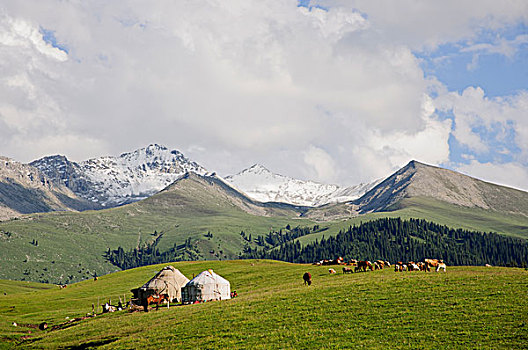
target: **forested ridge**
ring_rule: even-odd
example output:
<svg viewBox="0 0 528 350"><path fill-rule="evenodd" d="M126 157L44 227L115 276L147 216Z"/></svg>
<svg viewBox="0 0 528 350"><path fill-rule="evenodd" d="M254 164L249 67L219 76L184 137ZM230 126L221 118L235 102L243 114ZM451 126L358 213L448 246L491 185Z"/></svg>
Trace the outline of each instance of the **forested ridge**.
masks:
<svg viewBox="0 0 528 350"><path fill-rule="evenodd" d="M334 259L341 256L345 259L403 261L420 261L426 258L441 258L449 265L480 265L489 264L503 266L528 266L528 242L524 240L505 236L494 233L487 233L451 228L421 219L403 220L399 218L384 218L359 224L340 231L337 235L322 239L303 246L296 238L319 232L323 232L329 228L317 225L310 227L286 227L277 231L271 231L265 235L253 235L243 231L239 234L246 244L239 258L271 259L297 263L310 263L324 259ZM176 245L161 253L157 246L163 235L156 232L152 234L155 238L152 242L130 250L125 250L121 247L107 251L106 258L113 264L123 269L166 262L204 259L196 244L189 237L182 245ZM213 238L213 234L209 232L204 236L208 239Z"/></svg>
<svg viewBox="0 0 528 350"><path fill-rule="evenodd" d="M335 236L324 238L304 246L298 241L291 241L274 248L246 248L243 258L273 259L297 263L309 263L325 259L333 259L340 256L346 259L375 260L379 259L391 261L420 261L426 258L435 258L444 259L448 265L481 265L488 264L504 266L528 266L528 241L505 236L494 233L487 233L451 228L421 219L403 220L399 218L385 218L363 223L341 231Z"/></svg>

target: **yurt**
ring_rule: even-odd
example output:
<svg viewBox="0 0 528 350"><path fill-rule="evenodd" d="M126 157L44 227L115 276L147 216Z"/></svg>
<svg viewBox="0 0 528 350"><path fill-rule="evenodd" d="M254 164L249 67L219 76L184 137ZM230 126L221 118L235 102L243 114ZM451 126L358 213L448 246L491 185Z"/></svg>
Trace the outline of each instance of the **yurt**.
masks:
<svg viewBox="0 0 528 350"><path fill-rule="evenodd" d="M214 270L210 269L202 272L186 284L182 289L182 303L188 303L201 302L206 301L230 299L230 282L212 271Z"/></svg>
<svg viewBox="0 0 528 350"><path fill-rule="evenodd" d="M172 266L166 266L150 280L142 286L132 290L135 298L140 299L145 299L151 295L167 295L171 302L177 302L181 301L181 288L186 285L189 281L180 271Z"/></svg>

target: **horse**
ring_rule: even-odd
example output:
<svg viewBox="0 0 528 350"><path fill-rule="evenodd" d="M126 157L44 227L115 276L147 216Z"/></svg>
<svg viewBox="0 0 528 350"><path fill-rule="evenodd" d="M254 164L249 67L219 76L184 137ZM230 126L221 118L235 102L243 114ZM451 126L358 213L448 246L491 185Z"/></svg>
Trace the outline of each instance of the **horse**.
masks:
<svg viewBox="0 0 528 350"><path fill-rule="evenodd" d="M158 305L165 300L168 301L169 301L169 297L165 294L161 294L163 295L151 295L147 297L147 305L154 303Z"/></svg>
<svg viewBox="0 0 528 350"><path fill-rule="evenodd" d="M311 279L311 274L309 272L305 272L303 276L304 284L310 286L312 282Z"/></svg>

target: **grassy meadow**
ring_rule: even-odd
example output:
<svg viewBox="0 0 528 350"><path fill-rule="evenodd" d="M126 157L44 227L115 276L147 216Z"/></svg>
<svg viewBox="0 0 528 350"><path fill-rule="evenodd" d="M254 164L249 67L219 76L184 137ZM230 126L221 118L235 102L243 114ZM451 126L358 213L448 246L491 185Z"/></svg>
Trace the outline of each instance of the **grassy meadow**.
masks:
<svg viewBox="0 0 528 350"><path fill-rule="evenodd" d="M15 281L0 281L0 348L92 348L96 347L128 349L139 348L279 349L283 348L308 349L358 348L381 349L437 349L464 348L523 349L528 343L528 271L514 268L448 267L447 273L432 273L414 272L396 273L389 269L365 273L329 275L327 267L321 267L262 260L238 260L234 261L183 262L172 264L190 278L205 269L211 268L230 281L232 290L237 290L239 297L231 300L194 305L165 307L147 313L122 311L68 323L71 319L91 313L92 303L102 303L110 298L116 305L120 295L130 297L130 289L142 285L165 265L153 265L102 276L98 281L88 280L60 289L54 286ZM313 286L303 286L302 275L306 270L312 274ZM44 321L49 324L50 329L43 331L30 327Z"/></svg>

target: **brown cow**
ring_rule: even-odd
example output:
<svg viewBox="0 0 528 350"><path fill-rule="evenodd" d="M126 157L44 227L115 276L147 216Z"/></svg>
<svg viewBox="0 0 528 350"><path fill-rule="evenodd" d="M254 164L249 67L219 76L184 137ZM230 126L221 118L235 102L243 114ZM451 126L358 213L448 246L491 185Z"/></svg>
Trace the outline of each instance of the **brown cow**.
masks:
<svg viewBox="0 0 528 350"><path fill-rule="evenodd" d="M434 268L437 273L440 269L443 269L445 273L446 271L446 265L443 260L435 259L424 259L424 261L426 265L426 270L429 271L430 271L431 267Z"/></svg>
<svg viewBox="0 0 528 350"><path fill-rule="evenodd" d="M365 272L366 272L368 268L371 271L373 271L373 266L371 262L369 261L358 261L357 265L358 269L359 270Z"/></svg>
<svg viewBox="0 0 528 350"><path fill-rule="evenodd" d="M310 286L312 282L311 278L311 274L309 272L305 272L303 276L304 284Z"/></svg>
<svg viewBox="0 0 528 350"><path fill-rule="evenodd" d="M381 260L377 260L376 262L375 260L375 265L377 262L378 268L379 269L383 269L385 265L385 261Z"/></svg>

